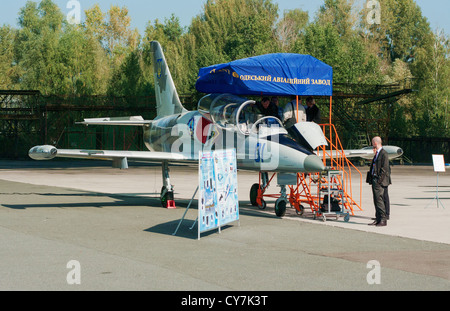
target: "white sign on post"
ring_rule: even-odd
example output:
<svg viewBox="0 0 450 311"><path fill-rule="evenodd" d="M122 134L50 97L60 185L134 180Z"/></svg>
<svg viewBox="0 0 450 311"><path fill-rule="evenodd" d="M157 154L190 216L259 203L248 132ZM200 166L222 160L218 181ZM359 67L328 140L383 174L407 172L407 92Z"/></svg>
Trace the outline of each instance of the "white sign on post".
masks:
<svg viewBox="0 0 450 311"><path fill-rule="evenodd" d="M442 155L432 155L433 161L434 170L437 174L436 191L436 195L434 199L426 206L426 208L435 200L436 200L437 208L440 206L444 207L439 197L439 173L444 172L445 172L445 165L444 156Z"/></svg>
<svg viewBox="0 0 450 311"><path fill-rule="evenodd" d="M432 155L433 161L434 171L438 173L442 172L446 172L445 167L444 155Z"/></svg>

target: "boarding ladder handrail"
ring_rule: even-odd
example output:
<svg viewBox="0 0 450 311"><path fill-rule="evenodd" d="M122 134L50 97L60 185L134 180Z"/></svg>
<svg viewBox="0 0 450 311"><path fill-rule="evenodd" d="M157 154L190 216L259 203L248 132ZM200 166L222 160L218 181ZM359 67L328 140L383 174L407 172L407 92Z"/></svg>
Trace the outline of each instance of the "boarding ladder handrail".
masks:
<svg viewBox="0 0 450 311"><path fill-rule="evenodd" d="M334 170L342 171L343 173L342 187L346 198L346 208L350 209L353 212L352 204L362 211L362 189L363 181L362 174L345 155L343 147L334 125L332 124L321 124L324 133L329 146L319 146L317 150L318 154L322 154L324 166L327 166L327 159L331 160L329 169ZM360 175L360 197L359 204L353 199L352 178L352 168Z"/></svg>

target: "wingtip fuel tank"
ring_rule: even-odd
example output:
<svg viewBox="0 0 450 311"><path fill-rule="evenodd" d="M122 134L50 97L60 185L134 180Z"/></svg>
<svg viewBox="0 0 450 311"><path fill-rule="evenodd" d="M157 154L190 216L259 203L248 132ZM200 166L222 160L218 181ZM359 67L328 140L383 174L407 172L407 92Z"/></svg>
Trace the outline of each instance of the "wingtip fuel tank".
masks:
<svg viewBox="0 0 450 311"><path fill-rule="evenodd" d="M58 151L56 147L48 145L43 145L45 146L38 146L31 148L29 152L29 156L31 159L40 161L45 160L50 160L54 159L57 155Z"/></svg>

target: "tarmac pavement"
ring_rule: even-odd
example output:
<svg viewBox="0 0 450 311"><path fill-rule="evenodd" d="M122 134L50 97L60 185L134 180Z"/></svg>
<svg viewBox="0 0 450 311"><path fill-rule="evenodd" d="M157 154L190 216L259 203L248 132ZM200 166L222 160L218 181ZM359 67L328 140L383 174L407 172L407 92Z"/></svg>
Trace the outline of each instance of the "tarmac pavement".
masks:
<svg viewBox="0 0 450 311"><path fill-rule="evenodd" d="M161 166L130 165L129 171L113 169L103 163L78 161L26 162L0 161L0 290L83 290L240 291L273 291L360 290L364 291L401 290L450 291L450 178L447 172L439 176L439 197L444 207L438 208L433 200L436 194L436 174L431 167L396 166L392 168L393 185L389 189L391 200L391 219L386 227L372 227L367 225L374 214L370 186L363 184L362 205L363 211L356 211L348 223L328 217L326 222L312 219L311 212L299 217L290 207L282 220L274 215L273 200L268 200L268 207L264 212L250 205L248 195L251 185L259 180L255 172L239 171L240 225L232 224L223 228L221 235L216 231L205 233L198 241L196 228L190 230L197 216L196 200L188 212L176 236L172 236L198 184L197 167L171 166L171 176L178 208L174 210L167 210L161 207L158 197L161 187ZM72 275L80 276L79 283L71 285L70 279ZM359 176L353 176L354 191L359 187ZM274 185L268 190L276 194L279 188ZM79 264L79 269L69 263L74 260Z"/></svg>

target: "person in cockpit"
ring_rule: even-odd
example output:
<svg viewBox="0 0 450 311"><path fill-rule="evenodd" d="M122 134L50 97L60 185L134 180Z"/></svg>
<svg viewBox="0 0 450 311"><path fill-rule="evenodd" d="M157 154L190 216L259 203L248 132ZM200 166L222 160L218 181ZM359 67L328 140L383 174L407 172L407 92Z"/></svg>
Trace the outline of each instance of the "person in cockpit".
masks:
<svg viewBox="0 0 450 311"><path fill-rule="evenodd" d="M279 100L277 96L273 96L272 98L271 96L271 105L272 103L276 105L278 110L278 117L281 121L281 118L283 118L283 110L280 106L279 104Z"/></svg>
<svg viewBox="0 0 450 311"><path fill-rule="evenodd" d="M321 114L319 109L316 105L314 97L310 96L306 99L307 108L306 106L306 110L307 120L309 122L314 122L318 124L322 123L321 122Z"/></svg>
<svg viewBox="0 0 450 311"><path fill-rule="evenodd" d="M298 111L298 119L300 120L297 120L297 100L296 96L292 96L291 98L291 102L287 103L284 109L283 115L283 119L282 120L286 128L289 128L298 122L306 122L306 112L301 99L299 100L298 105L299 110Z"/></svg>
<svg viewBox="0 0 450 311"><path fill-rule="evenodd" d="M257 107L264 116L269 117L273 117L280 118L279 114L278 113L278 108L276 104L270 102L270 100L268 97L264 97L263 99L262 97L262 101L257 103Z"/></svg>

